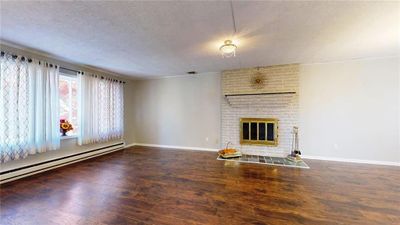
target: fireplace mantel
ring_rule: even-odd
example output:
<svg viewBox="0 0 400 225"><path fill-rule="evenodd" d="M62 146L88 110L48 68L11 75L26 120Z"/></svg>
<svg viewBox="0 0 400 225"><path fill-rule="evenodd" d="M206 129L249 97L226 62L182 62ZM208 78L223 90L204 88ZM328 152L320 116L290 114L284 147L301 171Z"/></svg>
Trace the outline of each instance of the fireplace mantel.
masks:
<svg viewBox="0 0 400 225"><path fill-rule="evenodd" d="M292 91L294 92L271 92L255 93L246 93L230 94L225 94L225 97L238 96L248 96L265 95L279 95L286 94L284 95L291 94L296 94L296 92Z"/></svg>
<svg viewBox="0 0 400 225"><path fill-rule="evenodd" d="M236 95L229 95L225 97L226 101L231 107L238 108L258 109L261 108L283 108L288 106L293 102L293 98L298 96L291 91L290 93L283 93L276 95L272 94L264 95L250 95L246 94Z"/></svg>

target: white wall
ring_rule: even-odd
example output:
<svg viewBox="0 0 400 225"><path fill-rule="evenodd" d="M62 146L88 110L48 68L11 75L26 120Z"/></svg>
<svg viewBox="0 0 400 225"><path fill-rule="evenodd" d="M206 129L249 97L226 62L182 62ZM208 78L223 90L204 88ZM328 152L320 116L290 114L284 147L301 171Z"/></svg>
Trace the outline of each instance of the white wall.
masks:
<svg viewBox="0 0 400 225"><path fill-rule="evenodd" d="M400 63L399 58L392 58L357 60L334 63L302 65L300 71L300 143L301 149L305 155L323 157L392 162L400 162L400 135L399 131L400 123Z"/></svg>
<svg viewBox="0 0 400 225"><path fill-rule="evenodd" d="M220 144L220 98L221 94L219 73L207 73L184 77L176 77L160 79L137 81L134 87L133 94L135 99L133 105L135 108L133 115L125 115L134 117L133 121L135 129L135 141L139 143L165 145L204 148L219 148Z"/></svg>
<svg viewBox="0 0 400 225"><path fill-rule="evenodd" d="M134 104L135 104L135 98L134 91L136 86L136 82L132 81L128 81L124 86L124 137L125 143L130 144L135 142L135 125L134 127L135 122L134 119L135 117L133 116L136 110L141 110L137 108L136 108Z"/></svg>
<svg viewBox="0 0 400 225"><path fill-rule="evenodd" d="M300 65L299 109L300 147L304 155L319 158L390 163L400 163L400 80L399 57L357 60L333 63ZM179 77L151 80L137 81L132 87L133 103L127 103L136 109L125 115L133 125L134 135L133 139L137 143L190 147L221 148L220 137L221 127L220 123L221 103L220 75L216 73L211 73L187 77Z"/></svg>

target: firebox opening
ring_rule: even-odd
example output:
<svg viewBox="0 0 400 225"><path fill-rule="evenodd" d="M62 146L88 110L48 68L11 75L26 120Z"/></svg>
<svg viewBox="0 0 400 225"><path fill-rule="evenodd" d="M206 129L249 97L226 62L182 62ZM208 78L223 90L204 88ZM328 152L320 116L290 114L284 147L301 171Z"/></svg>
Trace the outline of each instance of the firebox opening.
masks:
<svg viewBox="0 0 400 225"><path fill-rule="evenodd" d="M253 145L278 146L278 120L273 118L240 118L240 143L243 144Z"/></svg>

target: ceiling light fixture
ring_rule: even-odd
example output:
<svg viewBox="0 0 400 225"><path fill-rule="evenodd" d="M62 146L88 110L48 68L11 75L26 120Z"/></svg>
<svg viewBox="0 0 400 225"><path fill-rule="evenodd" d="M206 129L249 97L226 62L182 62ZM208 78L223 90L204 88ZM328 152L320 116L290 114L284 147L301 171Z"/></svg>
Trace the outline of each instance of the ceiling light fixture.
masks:
<svg viewBox="0 0 400 225"><path fill-rule="evenodd" d="M226 58L234 56L236 56L236 51L237 47L234 43L233 45L233 41L228 39L229 40L225 40L223 45L220 46L219 50L221 51L222 57ZM233 6L233 2L231 1L230 0L231 16L232 14L233 30L234 30L233 37L236 33L236 24L234 14Z"/></svg>
<svg viewBox="0 0 400 225"><path fill-rule="evenodd" d="M237 55L235 54L237 47L235 44L233 44L231 40L225 40L223 45L220 47L220 51L221 51L223 57L231 57Z"/></svg>

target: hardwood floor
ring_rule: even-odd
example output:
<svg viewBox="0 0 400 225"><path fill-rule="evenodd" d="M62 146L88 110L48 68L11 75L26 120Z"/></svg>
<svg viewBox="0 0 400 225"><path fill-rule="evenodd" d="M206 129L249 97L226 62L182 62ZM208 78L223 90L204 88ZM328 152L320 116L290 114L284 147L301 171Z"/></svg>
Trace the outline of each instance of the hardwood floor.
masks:
<svg viewBox="0 0 400 225"><path fill-rule="evenodd" d="M209 152L173 150L144 147L134 147L67 166L2 185L0 190L1 198L1 224L52 224L185 224L319 224L381 224L400 224L400 168L310 160L306 160L312 169L297 169L254 164L237 164L225 161L217 161L215 153Z"/></svg>

